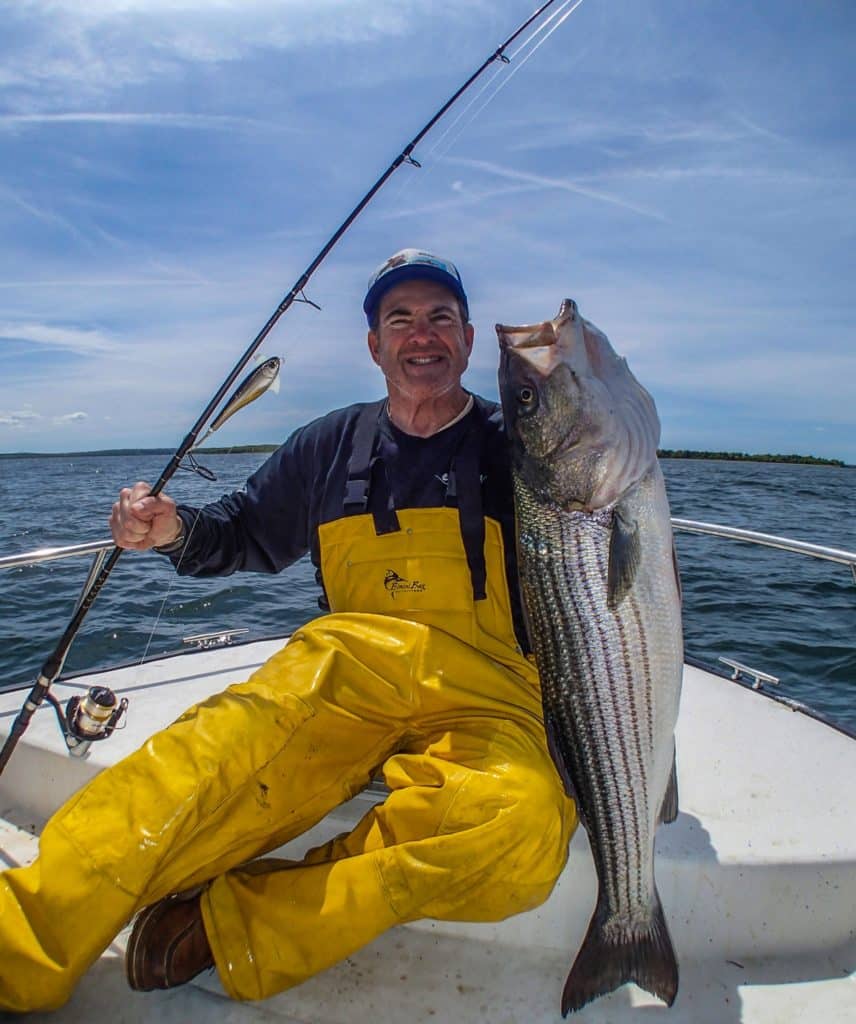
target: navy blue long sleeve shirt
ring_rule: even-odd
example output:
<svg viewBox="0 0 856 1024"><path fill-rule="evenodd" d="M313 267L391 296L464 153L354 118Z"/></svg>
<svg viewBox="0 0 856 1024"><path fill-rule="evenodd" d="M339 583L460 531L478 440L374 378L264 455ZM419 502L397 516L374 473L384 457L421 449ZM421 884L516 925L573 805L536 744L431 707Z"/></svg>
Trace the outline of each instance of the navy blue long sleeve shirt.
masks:
<svg viewBox="0 0 856 1024"><path fill-rule="evenodd" d="M298 429L247 481L245 487L199 509L181 504L178 509L189 537L182 551L170 556L181 575L201 576L227 575L237 571L277 573L309 553L321 583L318 526L344 516L344 497L355 427L363 405L359 404L336 410ZM506 570L517 636L528 650L520 605L515 549L512 484L501 410L497 404L474 395L473 409L457 423L425 439L404 433L393 425L384 408L378 419L377 454L382 458L395 509L455 506L456 499L447 495L447 475L454 455L469 430L479 430L479 467L484 515L496 520L501 526L505 548ZM368 509L371 513L387 495L371 491Z"/></svg>

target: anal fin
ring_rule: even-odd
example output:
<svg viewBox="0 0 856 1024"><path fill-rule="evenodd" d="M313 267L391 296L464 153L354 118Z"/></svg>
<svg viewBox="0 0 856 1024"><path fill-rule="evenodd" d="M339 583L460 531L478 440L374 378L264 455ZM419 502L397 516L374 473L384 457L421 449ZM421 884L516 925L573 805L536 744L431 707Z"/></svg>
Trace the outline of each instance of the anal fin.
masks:
<svg viewBox="0 0 856 1024"><path fill-rule="evenodd" d="M581 814L579 803L570 769L562 752L562 746L558 728L554 718L550 715L545 715L544 723L548 749L558 773L564 785L566 795L577 802L578 815Z"/></svg>

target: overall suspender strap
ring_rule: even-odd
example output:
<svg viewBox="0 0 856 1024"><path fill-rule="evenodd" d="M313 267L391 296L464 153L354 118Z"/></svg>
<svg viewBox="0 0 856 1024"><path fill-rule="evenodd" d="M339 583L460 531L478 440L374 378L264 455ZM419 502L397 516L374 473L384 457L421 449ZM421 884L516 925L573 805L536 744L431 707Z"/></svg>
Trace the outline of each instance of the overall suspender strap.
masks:
<svg viewBox="0 0 856 1024"><path fill-rule="evenodd" d="M377 435L378 420L383 404L383 400L368 404L363 408L357 419L349 461L344 500L344 510L346 515L362 514L367 511L373 452Z"/></svg>
<svg viewBox="0 0 856 1024"><path fill-rule="evenodd" d="M369 494L375 489L386 494L386 502L372 513L377 535L398 531L400 527L395 510L383 460L374 455L379 419L385 404L385 399L365 406L360 413L355 427L344 497L344 512L346 516L364 514L368 511Z"/></svg>
<svg viewBox="0 0 856 1024"><path fill-rule="evenodd" d="M482 432L471 427L454 459L449 475L448 496L457 496L461 535L472 582L474 600L486 600L486 564L484 552L485 530L479 460L482 437Z"/></svg>

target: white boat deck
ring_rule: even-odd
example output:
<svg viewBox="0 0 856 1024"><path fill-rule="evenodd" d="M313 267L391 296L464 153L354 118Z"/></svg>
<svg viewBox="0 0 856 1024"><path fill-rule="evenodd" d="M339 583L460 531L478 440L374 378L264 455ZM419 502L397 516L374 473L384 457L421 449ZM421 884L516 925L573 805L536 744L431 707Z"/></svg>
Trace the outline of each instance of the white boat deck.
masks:
<svg viewBox="0 0 856 1024"><path fill-rule="evenodd" d="M681 812L677 822L658 831L657 880L680 963L680 991L672 1009L630 984L575 1014L579 1022L636 1022L660 1017L670 1024L774 1024L856 1022L856 740L724 679L687 667L677 739ZM67 1007L52 1015L30 1015L33 1021L185 1021L199 1019L215 1022L271 1021L306 1024L350 1024L363 1018L393 1023L528 1024L560 1020L559 995L594 906L596 882L585 833L581 828L572 841L568 867L550 899L542 908L498 924L460 924L426 921L392 930L352 958L299 987L263 1003L238 1004L226 999L213 972L171 993L138 994L127 990L121 958L123 935L88 974ZM145 735L174 719L189 704L247 675L283 642L267 641L175 657L57 685L53 689L60 701L98 681L129 697L128 726L81 761L68 756L51 708L40 709L0 781L0 864L24 863L35 855L35 833L52 810L91 775L139 745ZM285 853L292 855L350 826L376 797L367 792L348 803ZM6 733L25 695L0 694L0 734Z"/></svg>

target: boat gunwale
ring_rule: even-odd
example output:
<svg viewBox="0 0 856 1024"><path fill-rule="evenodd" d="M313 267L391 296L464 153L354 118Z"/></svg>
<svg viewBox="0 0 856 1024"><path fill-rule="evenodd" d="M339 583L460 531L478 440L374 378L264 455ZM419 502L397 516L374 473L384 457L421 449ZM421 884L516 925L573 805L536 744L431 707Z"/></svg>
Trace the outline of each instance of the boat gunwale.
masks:
<svg viewBox="0 0 856 1024"><path fill-rule="evenodd" d="M228 644L218 647L201 648L197 647L157 653L106 666L79 670L61 675L55 682L59 684L68 684L80 679L89 678L163 661L214 652L225 649L233 649L280 640L286 642L292 634L273 634L232 640ZM856 731L802 702L754 685L740 678L735 678L731 672L694 655L684 654L684 665L703 671L717 678L734 684L786 707L791 711L800 713L840 733L850 739L856 741ZM33 685L28 680L14 683L0 685L0 694L8 694L29 689Z"/></svg>

